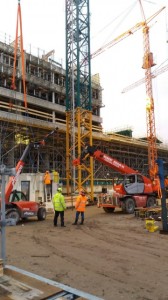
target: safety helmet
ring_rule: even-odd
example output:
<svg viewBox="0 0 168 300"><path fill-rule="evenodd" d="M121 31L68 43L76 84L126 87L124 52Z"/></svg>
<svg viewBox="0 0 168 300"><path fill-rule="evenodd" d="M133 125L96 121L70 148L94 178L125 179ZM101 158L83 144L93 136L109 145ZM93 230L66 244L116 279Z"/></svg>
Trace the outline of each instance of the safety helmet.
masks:
<svg viewBox="0 0 168 300"><path fill-rule="evenodd" d="M57 190L58 192L62 192L62 188L60 186Z"/></svg>

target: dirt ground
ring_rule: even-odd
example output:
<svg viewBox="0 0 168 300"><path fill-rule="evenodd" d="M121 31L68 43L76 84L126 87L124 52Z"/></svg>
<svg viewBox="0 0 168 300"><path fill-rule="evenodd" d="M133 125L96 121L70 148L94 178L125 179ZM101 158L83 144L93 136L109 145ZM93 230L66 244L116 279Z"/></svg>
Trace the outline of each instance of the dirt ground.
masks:
<svg viewBox="0 0 168 300"><path fill-rule="evenodd" d="M168 294L167 282L168 278L168 235L160 234L160 231L152 233L148 232L145 228L145 221L132 215L126 215L120 212L116 212L112 214L105 213L102 209L95 206L91 206L86 208L86 214L85 225L72 226L75 215L75 210L69 209L65 212L65 222L66 228L57 227L53 227L53 214L48 215L46 221L40 222L32 219L16 226L6 227L6 253L7 259L6 263L64 284L85 292L92 294L106 300L118 300L122 299L127 300L133 299L138 300L142 299L147 300L168 300ZM162 223L158 221L159 226L162 230Z"/></svg>

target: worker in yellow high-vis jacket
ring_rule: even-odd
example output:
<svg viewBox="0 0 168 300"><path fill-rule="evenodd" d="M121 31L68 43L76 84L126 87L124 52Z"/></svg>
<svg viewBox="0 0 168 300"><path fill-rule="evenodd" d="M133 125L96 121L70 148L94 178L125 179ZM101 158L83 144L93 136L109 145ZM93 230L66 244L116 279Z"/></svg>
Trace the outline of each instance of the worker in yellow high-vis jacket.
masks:
<svg viewBox="0 0 168 300"><path fill-rule="evenodd" d="M61 223L61 227L67 227L64 224L64 212L66 209L66 205L64 196L62 194L62 188L60 187L58 187L57 192L53 197L52 200L55 213L54 216L54 226L57 226L57 223L59 215L60 215Z"/></svg>

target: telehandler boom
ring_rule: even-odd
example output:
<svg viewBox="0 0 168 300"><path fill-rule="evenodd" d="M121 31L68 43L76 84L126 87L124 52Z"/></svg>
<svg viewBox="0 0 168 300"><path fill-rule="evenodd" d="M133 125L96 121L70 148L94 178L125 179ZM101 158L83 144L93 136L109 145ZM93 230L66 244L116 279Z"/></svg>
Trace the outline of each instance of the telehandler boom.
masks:
<svg viewBox="0 0 168 300"><path fill-rule="evenodd" d="M99 198L98 205L99 207L103 207L106 212L113 212L116 207L120 207L127 213L133 213L136 207L148 207L156 205L156 201L158 186L154 183L148 177L144 176L137 171L120 162L114 158L106 154L101 151L96 149L92 146L87 145L84 150L80 158L75 159L72 163L76 166L81 164L88 154L95 159L108 166L119 173L124 175L123 181L113 186L114 192L112 196L108 196L107 194L102 194L101 201Z"/></svg>
<svg viewBox="0 0 168 300"><path fill-rule="evenodd" d="M40 141L36 142L32 142L27 145L19 161L16 166L16 174L13 176L11 176L5 190L5 203L6 219L14 219L14 220L16 224L22 219L22 220L31 217L37 216L38 220L41 221L46 219L46 209L43 203L38 203L34 201L28 201L25 194L24 193L20 191L14 190L15 182L16 184L17 179L21 173L24 166L28 154L31 150L33 148L38 148L45 145L46 142L49 137L50 136L54 134L54 132L59 128L57 128L51 132L47 135Z"/></svg>

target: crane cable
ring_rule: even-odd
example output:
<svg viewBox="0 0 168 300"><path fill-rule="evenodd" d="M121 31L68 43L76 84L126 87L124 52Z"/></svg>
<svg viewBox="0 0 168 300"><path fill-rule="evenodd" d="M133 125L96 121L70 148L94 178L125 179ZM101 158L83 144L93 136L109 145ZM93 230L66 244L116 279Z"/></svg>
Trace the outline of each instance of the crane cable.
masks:
<svg viewBox="0 0 168 300"><path fill-rule="evenodd" d="M116 17L111 21L108 23L101 29L91 38L92 40L98 37L99 39L100 33L101 33L106 29L119 18L124 14L123 18L122 19L119 23L115 28L105 40L102 46L103 47L104 45L111 36L111 34L115 32L122 23L131 12L132 10L136 5L136 1L132 4L134 5L129 6L126 10L123 11Z"/></svg>
<svg viewBox="0 0 168 300"><path fill-rule="evenodd" d="M136 5L136 1L131 7L131 10L129 6L129 11L125 13L124 17L122 19L116 26L112 32L110 32L110 33L106 39L105 38L104 45L109 39L110 37L111 39L111 35L117 30L115 29L118 29L123 22L129 15ZM117 17L119 17L124 13L124 11L122 14ZM116 19L115 17L114 22Z"/></svg>

